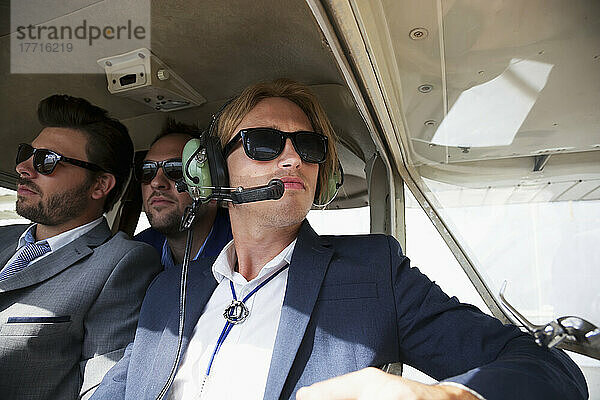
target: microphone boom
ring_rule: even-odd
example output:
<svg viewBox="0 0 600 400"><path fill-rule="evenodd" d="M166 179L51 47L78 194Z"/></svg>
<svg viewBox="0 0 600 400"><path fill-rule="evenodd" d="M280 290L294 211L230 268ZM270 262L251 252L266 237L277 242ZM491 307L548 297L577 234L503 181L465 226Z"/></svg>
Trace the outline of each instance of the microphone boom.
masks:
<svg viewBox="0 0 600 400"><path fill-rule="evenodd" d="M239 190L233 190L230 194L233 204L240 204L268 200L277 200L283 196L285 188L283 182L279 179L273 179L266 185L247 189L239 188Z"/></svg>

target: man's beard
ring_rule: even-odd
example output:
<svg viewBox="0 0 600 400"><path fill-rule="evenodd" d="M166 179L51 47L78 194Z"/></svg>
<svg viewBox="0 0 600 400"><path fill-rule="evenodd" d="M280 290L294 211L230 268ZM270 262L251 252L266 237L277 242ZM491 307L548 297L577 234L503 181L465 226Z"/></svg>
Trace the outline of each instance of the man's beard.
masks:
<svg viewBox="0 0 600 400"><path fill-rule="evenodd" d="M287 227L300 224L306 217L311 208L312 202L305 198L305 194L284 191L283 197L275 201L255 202L233 205L230 209L230 216L236 214L240 218L256 221L257 226L275 228ZM241 186L247 186L251 187L260 184L256 180L246 183L239 178L240 181L231 183L232 187ZM283 178L285 175L280 174L269 178ZM306 176L299 174L303 181L307 182ZM307 190L308 192L312 193L311 201L315 194ZM264 177L263 180L268 180Z"/></svg>
<svg viewBox="0 0 600 400"><path fill-rule="evenodd" d="M175 210L167 214L155 218L151 212L146 212L147 219L150 224L152 228L166 236L176 235L179 231L182 216L179 210Z"/></svg>
<svg viewBox="0 0 600 400"><path fill-rule="evenodd" d="M175 236L182 233L180 230L181 221L184 213L177 209L170 212L156 217L150 212L146 211L146 214L148 221L153 229L166 236ZM208 210L208 206L202 205L197 209L193 225L195 225L204 218Z"/></svg>
<svg viewBox="0 0 600 400"><path fill-rule="evenodd" d="M230 216L239 210L244 214L238 214L242 218L256 221L257 226L277 228L292 226L300 224L306 217L310 209L310 206L304 208L298 204L287 199L281 199L271 202L261 202L236 205L230 211Z"/></svg>
<svg viewBox="0 0 600 400"><path fill-rule="evenodd" d="M48 195L44 195L36 184L26 179L19 178L17 184L32 188L35 192L40 194L41 198L36 204L22 204L17 196L16 209L17 214L23 217L41 225L54 226L60 225L81 215L83 211L87 208L87 200L85 195L93 184L92 180L88 180L79 186L64 192Z"/></svg>

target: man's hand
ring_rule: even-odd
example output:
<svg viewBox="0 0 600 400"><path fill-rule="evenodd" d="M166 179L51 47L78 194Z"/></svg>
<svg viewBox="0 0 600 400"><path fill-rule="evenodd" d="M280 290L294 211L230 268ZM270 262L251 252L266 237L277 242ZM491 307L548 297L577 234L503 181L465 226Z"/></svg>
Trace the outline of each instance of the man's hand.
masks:
<svg viewBox="0 0 600 400"><path fill-rule="evenodd" d="M296 400L417 400L421 399L434 400L451 399L478 400L474 395L458 387L447 385L426 385L394 375L388 374L376 368L371 367L314 384L310 386L301 388L297 393Z"/></svg>

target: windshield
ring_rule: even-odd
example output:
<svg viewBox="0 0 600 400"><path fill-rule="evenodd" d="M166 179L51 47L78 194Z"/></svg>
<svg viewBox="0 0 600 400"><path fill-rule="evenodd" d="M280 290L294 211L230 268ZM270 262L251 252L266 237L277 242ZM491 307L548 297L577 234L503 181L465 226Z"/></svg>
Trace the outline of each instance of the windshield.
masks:
<svg viewBox="0 0 600 400"><path fill-rule="evenodd" d="M408 123L409 161L418 175L423 190L496 296L504 280L508 282L505 297L533 323L542 324L564 315L578 315L596 324L600 323L600 257L595 247L600 234L600 85L598 78L592 79L600 64L597 45L600 38L597 22L585 23L593 8L591 2L578 2L576 7L536 10L532 6L508 5L497 10L469 7L470 1L442 2L443 26L443 80L429 79L420 74L421 83L414 92L406 87L405 115ZM476 17L475 12L497 12L495 18ZM425 104L438 105L424 110Z"/></svg>
<svg viewBox="0 0 600 400"><path fill-rule="evenodd" d="M600 64L600 2L593 0L573 2L460 0L415 2L384 0L375 2L353 2L350 7L332 7L332 13L380 127L377 132L394 167L437 228L489 306L497 306L488 296L498 297L504 281L508 281L504 297L532 323L543 325L563 316L577 315L598 326L600 322L600 275L597 245L600 234L600 86L598 71ZM578 360L589 377L597 377L599 361L584 357ZM396 187L396 206L406 206ZM430 254L437 250L425 241L423 246ZM503 317L499 308L489 308L496 316ZM398 211L397 226L405 222Z"/></svg>
<svg viewBox="0 0 600 400"><path fill-rule="evenodd" d="M524 185L523 189L511 187L492 187L484 189L475 189L441 183L428 179L423 179L439 202L438 210L468 252L470 257L489 284L494 294L498 294L503 281L508 281L506 296L513 305L533 323L542 324L562 316L574 314L590 321L600 321L600 293L598 285L600 257L595 249L600 235L600 201L540 200L551 196L552 184L540 185ZM541 197L537 202L534 197Z"/></svg>
<svg viewBox="0 0 600 400"><path fill-rule="evenodd" d="M594 0L551 3L536 1L475 2L468 0L420 2L387 1L353 5L351 11L335 13L354 61L369 92L391 158L432 219L443 221L442 234L461 247L453 250L458 257L465 255L496 299L504 281L508 281L505 298L533 324L544 324L561 316L575 315L600 325L600 284L599 256L596 248L600 232L600 132L599 27L600 3ZM468 270L467 259L460 262Z"/></svg>

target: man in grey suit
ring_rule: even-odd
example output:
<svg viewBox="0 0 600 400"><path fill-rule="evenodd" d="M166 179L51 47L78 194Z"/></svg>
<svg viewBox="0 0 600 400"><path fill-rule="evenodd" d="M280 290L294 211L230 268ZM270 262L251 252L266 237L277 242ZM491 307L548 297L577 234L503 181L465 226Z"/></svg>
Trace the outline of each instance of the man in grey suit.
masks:
<svg viewBox="0 0 600 400"><path fill-rule="evenodd" d="M158 254L146 244L129 240L123 232L112 235L103 213L110 210L123 190L129 177L133 154L133 145L125 126L85 100L64 95L53 95L39 102L38 119L44 128L31 144L19 144L16 160L16 170L19 174L16 209L20 215L34 222L32 226L16 225L0 228L0 372L0 397L4 399L72 399L89 397L108 369L121 358L126 345L133 340L141 302L147 286L161 268Z"/></svg>

